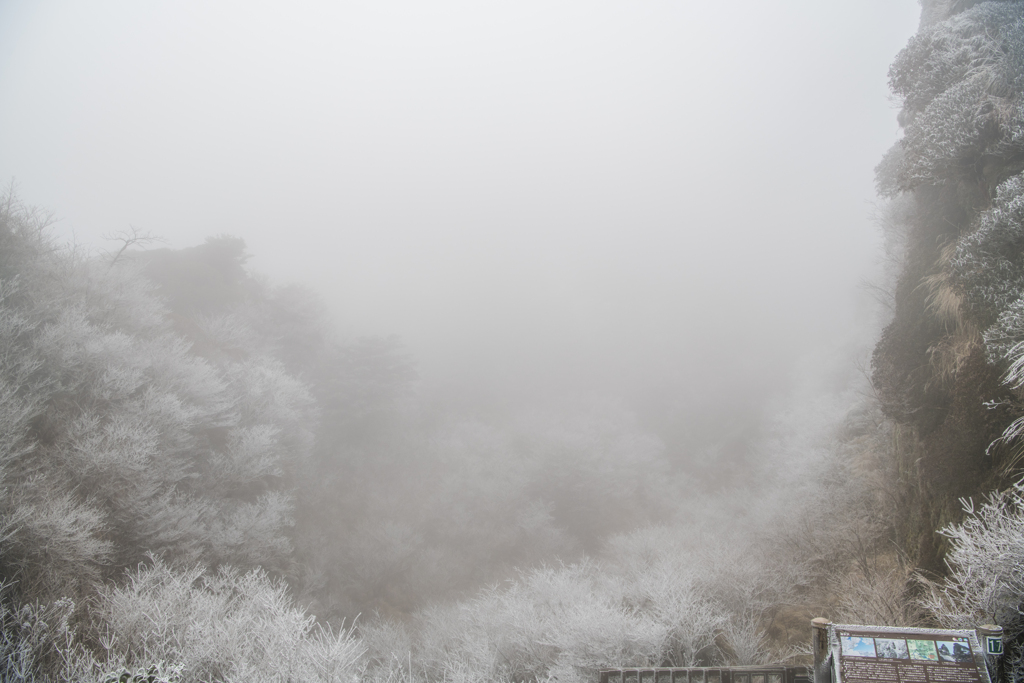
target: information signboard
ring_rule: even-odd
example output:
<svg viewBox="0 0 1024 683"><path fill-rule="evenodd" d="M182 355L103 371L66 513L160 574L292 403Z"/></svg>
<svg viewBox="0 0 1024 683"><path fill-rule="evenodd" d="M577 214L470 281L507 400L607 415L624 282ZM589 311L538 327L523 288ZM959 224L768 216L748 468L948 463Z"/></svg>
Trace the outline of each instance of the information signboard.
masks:
<svg viewBox="0 0 1024 683"><path fill-rule="evenodd" d="M974 631L879 627L833 624L830 629L830 644L832 652L834 683L990 683L983 652Z"/></svg>

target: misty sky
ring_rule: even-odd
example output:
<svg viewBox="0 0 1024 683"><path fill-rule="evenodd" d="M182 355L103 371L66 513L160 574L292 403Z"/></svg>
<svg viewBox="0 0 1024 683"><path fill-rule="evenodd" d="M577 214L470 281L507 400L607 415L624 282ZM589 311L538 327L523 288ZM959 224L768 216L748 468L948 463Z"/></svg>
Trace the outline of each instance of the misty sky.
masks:
<svg viewBox="0 0 1024 683"><path fill-rule="evenodd" d="M279 282L303 282L320 292L346 334L399 334L417 357L425 379L502 386L517 382L580 388L665 384L687 388L692 400L776 381L794 358L813 348L835 348L873 323L858 287L881 257L878 230L871 222L874 166L899 133L886 85L887 65L917 27L916 0L741 0L728 3L650 0L234 2L61 2L0 0L0 179L16 178L21 198L56 213L58 234L103 249L101 235L134 226L182 248L223 232L245 238L255 267Z"/></svg>

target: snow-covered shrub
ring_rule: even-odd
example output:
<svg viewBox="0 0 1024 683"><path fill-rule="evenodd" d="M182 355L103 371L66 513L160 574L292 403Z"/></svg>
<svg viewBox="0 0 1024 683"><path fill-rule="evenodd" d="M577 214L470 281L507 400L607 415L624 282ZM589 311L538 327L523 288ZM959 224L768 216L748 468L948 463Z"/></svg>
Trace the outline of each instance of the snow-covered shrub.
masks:
<svg viewBox="0 0 1024 683"><path fill-rule="evenodd" d="M923 603L943 626L951 628L973 628L980 624L993 623L1003 626L1005 640L1017 643L1009 652L1010 665L1020 668L1022 655L1020 639L1024 633L1024 495L1024 481L1007 490L993 494L978 507L971 501L964 501L965 518L961 523L945 527L941 533L950 539L950 548L945 558L950 572L941 584L932 586Z"/></svg>
<svg viewBox="0 0 1024 683"><path fill-rule="evenodd" d="M696 584L696 589L711 600L717 614L722 618L726 660L733 665L762 664L771 661L777 654L769 647L768 628L775 610L789 601L796 586L801 584L802 563L763 546L753 538L744 543L709 543L701 552Z"/></svg>
<svg viewBox="0 0 1024 683"><path fill-rule="evenodd" d="M972 312L986 325L994 324L1024 293L1024 268L1019 264L1024 253L1024 177L1017 175L1000 184L993 205L979 215L969 233L960 238L949 261L957 288L962 292ZM1007 339L1021 334L1024 330L1015 330L1012 319L999 319L998 329L985 334L990 353L998 357L1005 353Z"/></svg>
<svg viewBox="0 0 1024 683"><path fill-rule="evenodd" d="M0 604L0 680L12 682L46 680L49 673L62 669L62 655L71 650L74 639L73 627L69 623L75 608L74 602L64 599L51 604L36 603L19 606L9 603L5 594ZM10 585L0 585L0 592L8 594Z"/></svg>
<svg viewBox="0 0 1024 683"><path fill-rule="evenodd" d="M428 680L452 680L537 681L552 677L562 680L585 680L603 666L661 664L668 636L666 627L628 607L616 579L603 573L591 562L557 567L543 567L523 574L517 579L484 591L474 599L457 604L428 608L417 617L417 638L413 646L412 667L416 676Z"/></svg>
<svg viewBox="0 0 1024 683"><path fill-rule="evenodd" d="M410 683L414 680L412 656L413 640L405 623L379 618L373 621L363 621L358 626L358 635L365 649L363 676L363 680L379 683Z"/></svg>
<svg viewBox="0 0 1024 683"><path fill-rule="evenodd" d="M665 527L649 527L611 538L604 549L610 574L615 577L623 605L632 613L660 626L666 632L661 654L663 664L675 666L697 666L715 663L720 655L715 642L716 636L726 624L726 615L715 602L714 596L702 590L700 573L708 568L703 564L706 557L685 549L680 542L678 531Z"/></svg>
<svg viewBox="0 0 1024 683"><path fill-rule="evenodd" d="M920 588L915 568L897 558L881 557L875 559L867 572L857 571L839 575L831 587L838 598L835 611L831 616L836 622L893 626L926 626L926 612L917 600Z"/></svg>
<svg viewBox="0 0 1024 683"><path fill-rule="evenodd" d="M148 563L129 573L126 584L103 590L96 612L100 623L101 643L111 661L128 667L147 666L159 661L178 664L182 683L213 680L234 681L348 681L354 676L363 648L349 629L334 630L316 624L314 618L294 606L283 582L271 580L261 569L243 573L226 567L213 574L200 566L178 572L156 558Z"/></svg>

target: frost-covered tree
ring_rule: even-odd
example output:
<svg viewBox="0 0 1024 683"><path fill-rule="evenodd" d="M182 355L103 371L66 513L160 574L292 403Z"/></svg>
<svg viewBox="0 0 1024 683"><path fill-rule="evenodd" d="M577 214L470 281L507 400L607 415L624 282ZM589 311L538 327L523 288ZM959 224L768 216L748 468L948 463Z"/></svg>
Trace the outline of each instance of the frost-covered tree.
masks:
<svg viewBox="0 0 1024 683"><path fill-rule="evenodd" d="M16 580L23 596L79 597L91 592L90 583L155 551L183 562L228 563L282 570L290 563L293 497L297 473L312 454L317 414L309 389L268 352L270 345L250 344L232 353L212 353L214 344L227 345L221 337L206 335L208 355L197 353L194 343L179 332L155 285L144 275L137 260L92 258L51 244L35 215L9 198L0 208L0 361L0 413L6 426L0 441L0 531L4 549L0 565L5 576Z"/></svg>
<svg viewBox="0 0 1024 683"><path fill-rule="evenodd" d="M892 194L930 185L950 184L967 199L989 195L1002 180L1024 169L1024 135L1020 105L1021 87L1024 82L1024 30L1019 2L986 2L922 30L897 57L890 70L890 85L894 93L904 99L900 119L906 134L881 165L879 180L883 193Z"/></svg>

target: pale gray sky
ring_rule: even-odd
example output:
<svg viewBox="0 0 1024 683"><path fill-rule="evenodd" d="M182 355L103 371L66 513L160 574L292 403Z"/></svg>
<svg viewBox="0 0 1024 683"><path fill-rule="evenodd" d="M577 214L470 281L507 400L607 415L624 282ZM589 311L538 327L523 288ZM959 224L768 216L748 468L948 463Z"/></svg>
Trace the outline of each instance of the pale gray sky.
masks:
<svg viewBox="0 0 1024 683"><path fill-rule="evenodd" d="M887 65L917 27L916 0L740 0L717 2L650 0L375 0L322 2L0 1L0 178L16 177L23 199L56 212L59 233L98 247L102 234L133 226L162 235L178 248L223 232L247 241L255 267L279 281L301 281L320 291L348 334L400 334L418 357L427 379L468 377L498 386L527 377L598 387L609 382L689 384L696 395L771 381L808 348L838 345L869 323L857 287L879 256L878 230L870 221L874 166L899 133L886 85Z"/></svg>

